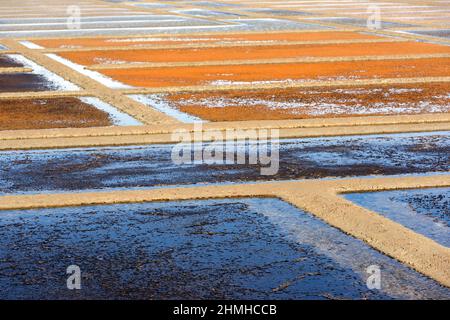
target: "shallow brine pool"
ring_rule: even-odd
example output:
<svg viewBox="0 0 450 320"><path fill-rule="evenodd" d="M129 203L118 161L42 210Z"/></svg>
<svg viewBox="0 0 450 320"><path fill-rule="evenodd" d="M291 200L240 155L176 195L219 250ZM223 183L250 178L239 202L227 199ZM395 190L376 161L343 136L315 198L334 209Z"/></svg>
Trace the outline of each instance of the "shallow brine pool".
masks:
<svg viewBox="0 0 450 320"><path fill-rule="evenodd" d="M230 164L223 162L209 163L208 155L205 151L210 143L183 146L171 144L117 147L62 149L55 150L9 151L0 152L0 194L78 191L130 188L143 188L163 186L190 185L206 183L238 183L254 181L264 181L381 175L446 173L450 167L450 161L448 132L433 132L427 133L294 139L283 139L277 144L261 145L261 154L265 153L264 149L267 145L267 157L259 158L256 164L249 164L250 157L248 144L240 143L230 149L219 143L215 144L216 149L228 150L237 157L244 158L245 163L241 164L234 162ZM178 150L192 156L180 163L178 158L173 156L173 152ZM203 161L194 161L193 155L200 150ZM271 175L262 175L264 169Z"/></svg>
<svg viewBox="0 0 450 320"><path fill-rule="evenodd" d="M361 241L348 236L306 213L280 200L269 198L143 203L19 211L0 211L0 299L83 299L87 298L108 299L367 299L383 299L400 298L405 299L450 298L450 291L398 262L376 251ZM81 269L81 290L68 290L66 286L66 268L72 264ZM369 290L366 284L368 276L367 267L377 265L383 274L381 290Z"/></svg>
<svg viewBox="0 0 450 320"><path fill-rule="evenodd" d="M422 234L447 247L450 247L450 187L445 188L440 188L418 189L389 191L365 193L360 193L346 194L344 197L361 206L365 207L401 224L410 229L418 233Z"/></svg>

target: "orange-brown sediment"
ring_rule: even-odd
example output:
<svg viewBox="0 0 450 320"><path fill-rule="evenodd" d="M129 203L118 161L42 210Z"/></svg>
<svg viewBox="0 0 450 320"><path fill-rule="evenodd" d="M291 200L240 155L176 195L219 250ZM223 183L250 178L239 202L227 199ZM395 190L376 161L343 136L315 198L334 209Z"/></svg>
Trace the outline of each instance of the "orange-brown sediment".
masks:
<svg viewBox="0 0 450 320"><path fill-rule="evenodd" d="M59 53L62 57L83 65L104 64L114 64L126 62L188 62L232 60L286 58L303 57L335 57L377 55L433 54L446 53L450 53L450 47L446 46L431 44L412 42L404 42L400 43L390 42L368 44L364 43L341 44L301 45L257 46L252 46L242 47L238 49L234 47L216 48L162 49L138 49L126 51L122 50L100 51L70 52Z"/></svg>
<svg viewBox="0 0 450 320"><path fill-rule="evenodd" d="M130 85L140 87L156 87L181 86L235 84L274 81L278 83L282 81L334 80L415 77L427 77L450 76L450 58L440 58L429 59L397 60L365 61L306 63L266 64L231 65L181 67L110 69L101 70L104 74L117 80Z"/></svg>
<svg viewBox="0 0 450 320"><path fill-rule="evenodd" d="M165 95L164 99L173 107L181 111L209 121L277 120L282 119L297 119L327 117L342 117L372 115L411 114L435 112L450 112L450 83L437 83L435 84L426 84L352 87L342 88L338 87L324 88L298 88L257 90L209 91L197 93L178 93Z"/></svg>
<svg viewBox="0 0 450 320"><path fill-rule="evenodd" d="M107 126L113 125L108 114L98 109L75 98L53 98L51 99L35 99L13 100L0 100L0 130L34 129L61 128L71 127L75 128Z"/></svg>

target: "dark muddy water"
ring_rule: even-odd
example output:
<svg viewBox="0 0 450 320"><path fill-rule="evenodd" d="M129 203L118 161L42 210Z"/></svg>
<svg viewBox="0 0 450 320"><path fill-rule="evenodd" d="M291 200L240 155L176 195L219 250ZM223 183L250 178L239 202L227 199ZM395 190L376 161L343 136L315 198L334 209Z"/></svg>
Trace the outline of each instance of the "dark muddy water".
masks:
<svg viewBox="0 0 450 320"><path fill-rule="evenodd" d="M1 55L0 53L0 68L19 67L23 67L23 64L20 63L4 55ZM0 50L4 50L4 48L0 46Z"/></svg>
<svg viewBox="0 0 450 320"><path fill-rule="evenodd" d="M346 198L356 203L380 214L432 239L445 246L450 247L450 188L433 188L429 189L419 189L365 193L345 194Z"/></svg>
<svg viewBox="0 0 450 320"><path fill-rule="evenodd" d="M216 183L320 178L329 177L345 177L375 175L389 175L415 173L446 172L450 167L450 142L447 131L438 133L390 135L281 140L279 147L279 171L274 175L261 175L261 167L267 168L272 164L272 169L276 169L276 157L271 158L271 164L248 164L248 156L245 164L215 164L197 163L177 164L172 161L171 155L174 145L157 145L80 149L21 151L0 152L0 193L11 193L59 191L91 190L110 188L141 188L159 186L207 183ZM202 146L197 146L196 150L202 150ZM241 147L240 154L245 154Z"/></svg>
<svg viewBox="0 0 450 320"><path fill-rule="evenodd" d="M38 91L55 90L55 85L43 76L38 74L28 73L16 73L12 74L0 74L0 92L15 92Z"/></svg>
<svg viewBox="0 0 450 320"><path fill-rule="evenodd" d="M83 299L87 298L112 299L332 299L450 298L450 291L418 273L370 248L361 241L352 238L282 201L274 199L238 199L116 205L20 211L5 211L0 213L0 299ZM383 277L381 290L368 290L366 283L369 274L365 271L370 264L381 267ZM68 290L66 286L66 267L77 264L81 270L81 290Z"/></svg>

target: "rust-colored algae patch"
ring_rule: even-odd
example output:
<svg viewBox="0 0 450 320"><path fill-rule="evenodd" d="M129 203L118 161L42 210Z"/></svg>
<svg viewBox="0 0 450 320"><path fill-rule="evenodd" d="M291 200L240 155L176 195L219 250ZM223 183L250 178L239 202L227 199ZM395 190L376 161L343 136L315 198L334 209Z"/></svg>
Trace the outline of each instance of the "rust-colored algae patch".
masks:
<svg viewBox="0 0 450 320"><path fill-rule="evenodd" d="M62 57L83 65L106 64L117 64L133 62L190 62L231 60L284 58L305 57L340 57L351 56L384 55L429 54L450 53L450 47L446 46L431 44L412 42L382 42L368 45L367 43L333 44L258 46L252 46L242 47L238 49L234 47L218 48L195 48L173 49L145 49L101 51L67 52L59 53Z"/></svg>
<svg viewBox="0 0 450 320"><path fill-rule="evenodd" d="M428 84L399 85L340 87L298 88L255 90L205 91L206 92L165 94L160 97L172 107L205 120L212 121L278 120L283 119L294 119L381 115L450 112L450 83Z"/></svg>
<svg viewBox="0 0 450 320"><path fill-rule="evenodd" d="M35 99L13 100L0 100L0 130L36 129L57 128L66 128L71 127L76 128L91 127L108 126L113 125L108 114L94 107L75 98L53 98L51 99Z"/></svg>
<svg viewBox="0 0 450 320"><path fill-rule="evenodd" d="M425 59L402 60L362 61L335 62L262 64L179 67L143 68L115 69L106 69L101 72L114 79L133 86L142 87L158 87L181 86L208 85L218 86L223 85L262 84L260 83L274 84L287 83L296 81L301 82L312 80L330 81L387 78L450 76L450 58L439 58L433 59L427 58Z"/></svg>
<svg viewBox="0 0 450 320"><path fill-rule="evenodd" d="M276 33L232 34L202 35L186 35L164 36L151 36L129 37L107 38L84 38L62 39L37 39L32 41L42 47L51 48L81 48L90 47L125 46L156 45L190 44L195 43L213 43L234 42L257 41L321 41L332 40L381 39L377 36L352 32L344 32L334 31L332 32L300 32Z"/></svg>

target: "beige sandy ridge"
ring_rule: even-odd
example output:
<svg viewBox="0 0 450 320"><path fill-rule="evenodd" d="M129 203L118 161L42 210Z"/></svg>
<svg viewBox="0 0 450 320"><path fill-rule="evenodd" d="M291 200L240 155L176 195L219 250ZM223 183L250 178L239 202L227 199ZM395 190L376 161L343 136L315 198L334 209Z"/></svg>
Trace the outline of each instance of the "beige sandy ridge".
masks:
<svg viewBox="0 0 450 320"><path fill-rule="evenodd" d="M92 96L96 96L92 92L85 90L80 90L78 91L48 91L26 92L10 92L0 93L0 100L19 99L17 100L24 99L34 98L39 99L48 98L69 97Z"/></svg>
<svg viewBox="0 0 450 320"><path fill-rule="evenodd" d="M42 138L28 139L0 140L0 150L20 150L37 149L60 148L89 147L112 146L177 143L179 141L173 138L171 133L157 133L155 134L134 134L116 135L98 136ZM302 138L325 137L357 135L405 133L444 131L450 130L450 122L442 123L401 124L375 126L341 126L329 127L307 128L293 128L279 129L279 138ZM236 140L243 140L248 139L248 133L239 133L238 130ZM202 141L209 141L214 138L206 138ZM238 129L236 126L232 129Z"/></svg>
<svg viewBox="0 0 450 320"><path fill-rule="evenodd" d="M240 121L210 122L202 123L202 131L230 130L235 129L286 129L309 128L346 127L374 126L372 130L378 130L382 131L386 129L385 125L411 125L422 124L441 124L445 126L450 122L450 113L435 113L433 114L407 115L375 116L328 118L295 119L289 120L256 120ZM180 129L192 132L196 129L194 124L186 124L175 124L143 126L103 127L78 129L74 128L48 129L20 130L8 130L0 131L0 140L72 137L120 136L125 135L141 135L171 133ZM421 127L415 126L419 131Z"/></svg>
<svg viewBox="0 0 450 320"><path fill-rule="evenodd" d="M340 193L371 191L391 190L411 188L450 187L450 174L430 177L417 177L323 180L307 180L292 182L283 182L179 188L171 188L143 190L64 194L47 194L6 196L0 197L0 210L9 210L30 209L122 203L222 198L259 197L275 197L286 201L312 214L346 233L364 241L376 249L408 265L418 271L434 279L444 285L450 288L450 249L439 244L434 241L380 215L367 209L360 207L339 196Z"/></svg>
<svg viewBox="0 0 450 320"><path fill-rule="evenodd" d="M7 67L5 68L0 68L0 74L13 73L19 73L32 72L32 70L31 68L13 67Z"/></svg>

